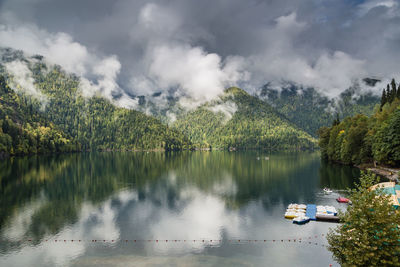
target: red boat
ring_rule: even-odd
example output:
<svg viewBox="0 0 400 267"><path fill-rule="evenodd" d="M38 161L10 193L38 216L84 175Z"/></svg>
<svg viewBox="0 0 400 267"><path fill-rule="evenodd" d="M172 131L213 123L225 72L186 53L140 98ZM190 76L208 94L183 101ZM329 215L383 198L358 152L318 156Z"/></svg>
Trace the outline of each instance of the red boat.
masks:
<svg viewBox="0 0 400 267"><path fill-rule="evenodd" d="M343 197L338 197L336 200L340 203L351 203L350 199Z"/></svg>

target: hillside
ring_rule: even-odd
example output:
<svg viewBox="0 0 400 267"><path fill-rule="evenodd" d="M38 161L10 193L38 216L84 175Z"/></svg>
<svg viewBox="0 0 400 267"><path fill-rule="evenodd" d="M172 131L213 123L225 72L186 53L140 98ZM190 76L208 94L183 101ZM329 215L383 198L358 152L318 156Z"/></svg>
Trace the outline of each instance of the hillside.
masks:
<svg viewBox="0 0 400 267"><path fill-rule="evenodd" d="M186 135L195 146L203 148L232 149L248 149L253 148L273 150L284 150L313 149L316 144L316 140L306 133L288 121L284 116L280 115L268 104L238 88L233 87L226 90L224 94L217 100L203 105L196 109L178 117L172 126Z"/></svg>
<svg viewBox="0 0 400 267"><path fill-rule="evenodd" d="M335 113L339 113L340 117L353 116L357 114L363 114L368 116L372 115L375 105L379 103L379 98L369 93L358 94L357 86L348 89L341 93L339 97L333 100L322 95L312 88L299 88L293 85L283 88L280 92L266 85L262 89L259 96L269 104L275 107L278 112L282 114L299 127L313 136L317 136L318 129L322 127L331 125L335 117ZM369 82L368 85L372 86L370 79L364 79L365 83Z"/></svg>
<svg viewBox="0 0 400 267"><path fill-rule="evenodd" d="M79 86L80 81L79 77L65 72L58 66L47 64L41 56L28 57L21 52L8 49L1 49L0 76L0 152L10 154L23 154L72 151L117 149L122 150L149 150L153 149L168 150L179 150L185 148L189 145L186 138L176 130L171 129L156 119L137 111L118 107L106 99L98 95L89 98L83 96ZM15 62L25 68L27 73L22 79L7 71L6 64Z"/></svg>
<svg viewBox="0 0 400 267"><path fill-rule="evenodd" d="M347 117L341 121L337 121L330 127L324 127L319 130L321 153L322 157L332 161L340 162L346 164L353 164L368 163L373 161L380 164L396 166L400 166L400 85L397 85L393 78L392 82L383 93L380 106L372 116L368 117L360 114L353 117Z"/></svg>

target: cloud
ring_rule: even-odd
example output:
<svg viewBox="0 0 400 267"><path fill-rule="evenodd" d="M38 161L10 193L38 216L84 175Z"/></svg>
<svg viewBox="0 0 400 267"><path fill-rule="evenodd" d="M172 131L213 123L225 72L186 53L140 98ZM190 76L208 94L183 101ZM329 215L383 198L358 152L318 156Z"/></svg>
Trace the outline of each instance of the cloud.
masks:
<svg viewBox="0 0 400 267"><path fill-rule="evenodd" d="M359 5L358 15L363 16L365 15L371 10L378 7L382 7L390 9L397 6L398 4L399 3L394 0L368 0Z"/></svg>
<svg viewBox="0 0 400 267"><path fill-rule="evenodd" d="M400 68L398 46L400 39L400 16L398 0L335 1L321 1L307 0L294 2L287 0L273 1L259 0L239 1L206 0L136 1L96 1L96 8L87 0L70 3L59 0L39 0L22 6L20 1L4 0L1 6L0 21L3 25L0 31L0 44L27 50L32 53L40 53L62 64L66 69L83 75L87 80L88 94L101 90L107 95L117 95L126 92L123 103L129 100L129 95L150 95L157 92L182 98L182 104L191 107L215 97L228 85L237 85L252 93L268 82L281 86L289 82L304 86L312 86L328 97L334 97L351 85L353 81L371 75L386 78L397 75ZM107 74L96 72L94 67L108 60L117 60L121 65L109 64ZM138 104L132 100L128 105L134 107Z"/></svg>
<svg viewBox="0 0 400 267"><path fill-rule="evenodd" d="M225 122L229 121L237 110L237 106L234 102L230 101L229 101L209 107L207 108L210 110L215 113L221 113L223 114L225 118Z"/></svg>
<svg viewBox="0 0 400 267"><path fill-rule="evenodd" d="M11 88L18 92L22 92L39 100L42 104L43 109L48 101L47 97L37 90L34 84L34 80L31 72L25 62L19 61L13 61L5 64L4 65L6 69L12 76L11 82L10 84Z"/></svg>
<svg viewBox="0 0 400 267"><path fill-rule="evenodd" d="M222 94L224 89L235 84L239 81L248 79L248 74L242 68L244 61L243 57L237 56L227 57L224 61L218 54L205 51L203 47L190 45L190 40L194 37L189 33L184 31L180 31L183 26L179 16L176 16L173 10L152 3L144 6L141 10L139 14L137 27L132 33L133 42L143 42L145 47L145 56L141 63L147 68L141 73L133 73L132 78L130 83L136 93L148 95L158 91L167 91L173 87L175 96L182 98L180 104L186 108L192 108L211 100Z"/></svg>
<svg viewBox="0 0 400 267"><path fill-rule="evenodd" d="M368 74L364 68L364 61L356 59L341 51L336 51L332 52L326 51L316 52L317 56L313 59L310 59L306 56L296 52L295 39L307 30L307 24L297 21L297 17L295 13L277 18L275 27L267 31L266 35L276 37L272 40L270 40L266 49L259 54L249 58L249 63L252 73L256 73L255 77L259 77L260 83L264 80L270 81L280 88L289 82L306 87L312 87L316 89L321 93L332 98L336 97L345 89L351 86L355 80L365 77Z"/></svg>
<svg viewBox="0 0 400 267"><path fill-rule="evenodd" d="M78 43L73 41L72 37L65 33L60 33L52 34L35 26L31 25L16 26L0 25L0 45L4 47L10 47L14 49L18 49L30 54L39 54L45 56L51 63L61 65L66 71L74 73L78 75L86 75L88 72L88 67L95 56L91 55L85 47Z"/></svg>
<svg viewBox="0 0 400 267"><path fill-rule="evenodd" d="M221 63L221 58L217 54L211 53L206 53L201 47L195 47L175 45L176 46L157 46L151 53L149 74L157 84L158 88L167 88L176 87L179 95L188 98L194 103L200 104L210 100L215 99L218 95L222 94L224 89L231 85L235 84L241 77L237 62L228 60Z"/></svg>
<svg viewBox="0 0 400 267"><path fill-rule="evenodd" d="M90 97L98 93L120 106L131 108L136 107L137 101L128 97L120 88L117 81L121 66L117 56L113 55L104 57L98 56L95 52L91 52L83 45L74 41L70 35L61 32L52 34L33 25L12 26L0 25L0 46L23 50L25 52L29 54L38 54L43 55L48 63L61 65L67 72L77 74L81 79L80 87L84 96ZM7 70L12 73L16 81L25 92L41 99L45 101L45 97L34 87L31 73L26 64L19 61L6 63ZM121 95L118 99L114 99L114 95Z"/></svg>

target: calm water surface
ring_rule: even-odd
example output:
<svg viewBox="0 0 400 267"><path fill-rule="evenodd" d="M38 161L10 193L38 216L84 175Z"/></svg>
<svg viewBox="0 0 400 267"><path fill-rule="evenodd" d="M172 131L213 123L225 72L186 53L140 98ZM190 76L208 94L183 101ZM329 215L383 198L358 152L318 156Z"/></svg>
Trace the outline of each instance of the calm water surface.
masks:
<svg viewBox="0 0 400 267"><path fill-rule="evenodd" d="M301 152L268 154L261 152L210 152L160 153L122 153L90 153L54 156L42 156L10 159L0 162L1 195L0 228L0 266L228 266L322 266L337 265L323 245L327 244L324 235L336 224L312 222L302 227L282 218L288 203L311 203L335 206L344 210L345 205L336 203L335 198L354 183L359 174L358 169L321 163L318 153ZM280 242L281 239L307 238L312 236L312 242ZM324 195L322 190L325 186L334 189L334 194ZM141 240L160 240L159 242Z"/></svg>

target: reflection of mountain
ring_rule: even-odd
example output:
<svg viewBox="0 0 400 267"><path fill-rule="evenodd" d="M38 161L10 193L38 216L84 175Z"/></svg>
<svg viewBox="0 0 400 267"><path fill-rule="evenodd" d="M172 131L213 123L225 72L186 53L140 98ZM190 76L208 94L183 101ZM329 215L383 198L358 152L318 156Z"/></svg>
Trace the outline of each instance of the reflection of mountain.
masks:
<svg viewBox="0 0 400 267"><path fill-rule="evenodd" d="M204 153L192 153L187 166L181 169L176 170L177 180L181 179L180 184L194 185L207 193L217 194L224 199L232 207L236 207L244 205L250 201L265 198L267 202L288 201L292 201L291 198L297 198L301 195L307 195L311 193L312 184L317 180L315 169L319 163L319 158L317 153L283 153L268 155L254 152L242 153L234 153L222 152ZM226 190L217 190L222 187ZM269 155L269 160L264 159Z"/></svg>
<svg viewBox="0 0 400 267"><path fill-rule="evenodd" d="M315 201L315 190L320 190L319 173L322 177L322 184L336 189L349 186L346 182L354 173L346 173L341 166L324 165L320 166L319 153L282 153L266 155L261 152L235 152L217 151L211 152L153 153L89 153L43 157L16 158L0 163L1 191L2 198L1 215L1 240L6 240L16 246L20 240L31 238L36 242L56 235L69 238L79 238L83 235L104 238L108 232L112 239L125 236L149 238L145 235L167 235L168 239L178 232L185 238L191 237L191 230L185 224L198 228L201 235L219 236L219 227L225 228L233 221L239 220L238 211L256 203L264 207L261 212L268 212L280 205L292 202ZM132 225L137 229L147 229L149 223L153 224L150 232L131 231ZM236 226L229 229L230 234L237 231ZM209 216L215 217L210 223ZM339 180L341 184L331 184Z"/></svg>
<svg viewBox="0 0 400 267"><path fill-rule="evenodd" d="M40 201L31 217L31 224L24 235L28 237L42 238L45 234L56 234L64 225L74 223L78 218L79 212L83 203L87 202L96 204L106 200L116 191L129 186L139 188L146 183L158 178L173 164L180 163L171 161L168 154L160 153L145 154L135 153L96 153L84 154L63 155L55 157L34 157L10 159L0 164L1 190L2 199L0 228L10 223L9 219L20 212L23 207L36 199Z"/></svg>

